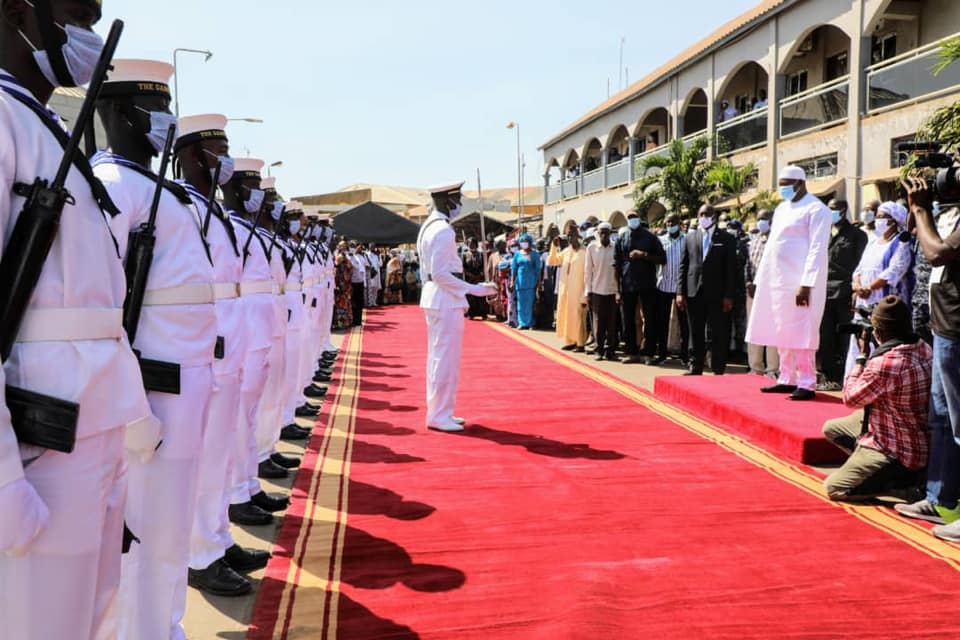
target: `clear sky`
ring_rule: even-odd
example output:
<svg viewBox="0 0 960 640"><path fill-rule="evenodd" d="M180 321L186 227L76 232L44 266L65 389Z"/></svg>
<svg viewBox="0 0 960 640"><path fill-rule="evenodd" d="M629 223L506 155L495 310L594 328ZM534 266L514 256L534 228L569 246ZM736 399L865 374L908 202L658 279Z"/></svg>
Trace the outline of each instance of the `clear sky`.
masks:
<svg viewBox="0 0 960 640"><path fill-rule="evenodd" d="M233 118L263 118L264 124L229 123L233 156L249 155L285 164L273 170L279 191L286 197L331 191L360 182L420 187L464 178L473 189L479 167L485 188L516 185L516 132L504 129L509 120L519 120L527 186L542 184L542 156L535 148L607 97L607 81L617 91L620 38L625 37L624 63L633 82L724 22L755 5L758 0L623 0L555 1L361 0L334 2L327 0L104 0L104 20L97 28L105 36L110 19L124 18L126 27L118 56L171 60L174 47L209 49L215 54L209 62L191 54L178 54L181 115L218 112Z"/></svg>

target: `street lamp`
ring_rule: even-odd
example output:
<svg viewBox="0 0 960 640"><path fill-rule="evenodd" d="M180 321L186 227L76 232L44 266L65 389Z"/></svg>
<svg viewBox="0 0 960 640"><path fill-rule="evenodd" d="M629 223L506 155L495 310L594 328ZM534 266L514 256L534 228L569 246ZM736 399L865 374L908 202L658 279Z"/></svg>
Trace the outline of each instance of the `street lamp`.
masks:
<svg viewBox="0 0 960 640"><path fill-rule="evenodd" d="M239 121L249 123L262 124L264 121L258 118L228 118L227 121L232 122Z"/></svg>
<svg viewBox="0 0 960 640"><path fill-rule="evenodd" d="M175 115L179 120L179 95L178 82L177 59L177 55L182 52L200 54L205 56L205 62L209 61L214 54L208 50L202 50L183 48L176 48L173 53L174 79L175 103Z"/></svg>
<svg viewBox="0 0 960 640"><path fill-rule="evenodd" d="M506 129L516 129L517 135L517 155L518 177L518 197L519 201L518 220L517 233L520 234L522 230L522 218L524 206L523 199L522 168L522 161L520 147L520 127L518 122L512 121L506 125Z"/></svg>
<svg viewBox="0 0 960 640"><path fill-rule="evenodd" d="M283 166L283 161L277 161L267 166L268 178L271 174L270 169L275 167L279 167Z"/></svg>

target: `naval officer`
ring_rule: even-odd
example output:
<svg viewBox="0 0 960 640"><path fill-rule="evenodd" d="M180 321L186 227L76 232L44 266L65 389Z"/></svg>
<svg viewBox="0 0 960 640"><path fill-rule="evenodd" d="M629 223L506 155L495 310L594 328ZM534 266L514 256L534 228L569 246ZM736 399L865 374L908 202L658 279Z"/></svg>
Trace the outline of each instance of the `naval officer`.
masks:
<svg viewBox="0 0 960 640"><path fill-rule="evenodd" d="M425 313L428 333L427 381L427 427L434 430L451 432L463 430L463 420L454 416L454 412L459 376L464 317L464 313L468 306L466 295L489 297L497 292L492 284L470 284L463 279L462 264L457 252L455 233L450 223L462 212L461 202L463 182L455 184L432 188L433 211L421 227L417 243L423 281L420 305Z"/></svg>

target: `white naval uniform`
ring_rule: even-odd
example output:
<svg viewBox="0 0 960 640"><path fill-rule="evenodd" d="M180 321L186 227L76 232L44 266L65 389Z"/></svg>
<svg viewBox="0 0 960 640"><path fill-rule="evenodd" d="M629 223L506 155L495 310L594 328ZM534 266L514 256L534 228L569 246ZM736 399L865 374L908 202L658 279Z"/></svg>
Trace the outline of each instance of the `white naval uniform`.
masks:
<svg viewBox="0 0 960 640"><path fill-rule="evenodd" d="M231 503L238 504L250 502L250 478L257 476L257 465L256 420L269 371L269 356L273 338L276 315L274 305L274 282L262 239L258 233L251 240L241 283L241 298L247 325L247 349L241 374L242 432L233 442L237 448L236 462L231 480ZM231 220L237 233L238 244L242 252L251 232L251 223L233 216Z"/></svg>
<svg viewBox="0 0 960 640"><path fill-rule="evenodd" d="M374 272L373 274L368 273L366 285L366 306L373 307L377 305L378 295L381 288L381 262L378 255L373 251L367 250L364 254L367 261Z"/></svg>
<svg viewBox="0 0 960 640"><path fill-rule="evenodd" d="M797 202L782 202L775 211L768 240L754 280L757 288L747 328L746 341L751 344L769 345L778 347L781 373L777 382L810 390L816 387L815 355L819 344L819 328L825 306L829 243L833 216L819 199L809 193ZM796 306L796 295L801 286L811 287L809 307Z"/></svg>
<svg viewBox="0 0 960 640"><path fill-rule="evenodd" d="M76 446L71 454L17 446L4 396L0 393L0 496L25 478L49 510L49 521L21 556L11 557L0 551L0 636L20 640L47 640L51 638L115 638L117 619L116 597L120 578L120 549L125 495L124 466L124 437L152 419L135 358L119 325L125 292L124 272L110 229L86 182L75 168L68 173L66 186L74 199L64 207L59 229L34 291L18 339L24 340L42 315L70 310L77 315L55 325L64 335L42 341L17 341L3 366L0 382L80 404ZM62 148L35 113L0 90L0 238L5 247L25 200L13 193L14 183L32 184L35 178L53 179L63 155ZM102 339L73 339L69 335L87 312L110 315ZM22 526L22 514L4 506L0 529ZM38 102L7 73L0 69L0 84ZM154 429L150 442L142 442L141 452L148 455L160 432Z"/></svg>
<svg viewBox="0 0 960 640"><path fill-rule="evenodd" d="M321 276L321 299L324 300L319 320L321 335L321 344L317 357L319 358L323 351L334 351L335 347L332 342L332 324L335 305L335 274L336 270L335 253L327 247L320 250L318 254L322 261Z"/></svg>
<svg viewBox="0 0 960 640"><path fill-rule="evenodd" d="M213 298L214 270L204 245L194 209L179 202L169 190L163 189L156 218L156 244L144 303L134 345L145 358L180 364L181 394L147 393L153 412L162 423L162 444L148 464L135 457L128 457L128 494L126 517L130 528L141 540L123 557L120 597L120 637L126 640L164 640L184 637L180 624L186 595L186 574L204 426L213 386L212 364L217 334L217 319ZM102 180L121 213L111 222L123 256L127 253L128 234L147 221L157 183L127 166L117 165L108 157L102 165L95 157L95 174ZM163 294L170 298L154 304L151 297ZM171 288L190 286L191 292ZM206 290L207 300L202 302L201 291Z"/></svg>
<svg viewBox="0 0 960 640"><path fill-rule="evenodd" d="M206 236L213 260L215 280L214 290L218 336L223 340L223 357L213 361L214 388L204 431L201 458L203 462L198 480L197 504L190 542L190 568L202 570L224 555L226 549L234 544L227 514L230 501L231 479L235 463L245 465L245 460L236 461L237 447L232 445L242 437L241 402L241 378L243 361L246 355L246 330L243 304L238 294L243 272L242 246L235 246L236 234L229 216L217 202L212 211ZM207 196L188 185L184 185L190 193L200 224L205 220L208 207Z"/></svg>
<svg viewBox="0 0 960 640"><path fill-rule="evenodd" d="M454 274L462 273L462 263L457 251L455 233L444 213L434 210L421 227L418 248L423 283L420 305L425 311L428 334L428 352L426 368L427 426L443 426L452 423L459 379L464 317L464 312L468 307L465 295L487 296L490 292L487 287L470 284Z"/></svg>
<svg viewBox="0 0 960 640"><path fill-rule="evenodd" d="M285 370L282 395L283 402L280 425L295 424L295 410L302 402L302 390L304 386L304 379L302 369L301 355L305 350L305 339L310 332L308 314L303 301L303 291L305 271L296 255L294 244L283 240L289 256L292 260L290 271L286 274L285 297L290 316L285 341Z"/></svg>

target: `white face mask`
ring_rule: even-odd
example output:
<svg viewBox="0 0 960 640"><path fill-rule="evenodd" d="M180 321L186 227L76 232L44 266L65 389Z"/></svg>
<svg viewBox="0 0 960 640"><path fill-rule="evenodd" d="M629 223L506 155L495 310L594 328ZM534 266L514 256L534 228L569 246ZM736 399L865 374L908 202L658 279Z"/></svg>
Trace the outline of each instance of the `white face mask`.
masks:
<svg viewBox="0 0 960 640"><path fill-rule="evenodd" d="M530 248L530 244L527 242L521 242L520 244L520 248L524 250L528 250Z"/></svg>
<svg viewBox="0 0 960 640"><path fill-rule="evenodd" d="M275 201L272 206L271 213L271 217L276 221L278 221L282 215L283 210L284 206L282 202L278 201Z"/></svg>
<svg viewBox="0 0 960 640"><path fill-rule="evenodd" d="M641 222L639 218L632 218L628 220L628 225L629 229L633 230L637 230L640 226Z"/></svg>
<svg viewBox="0 0 960 640"><path fill-rule="evenodd" d="M220 173L218 185L222 186L228 183L231 179L235 171L235 162L233 158L228 155L223 155L219 156L205 149L204 152L218 161L220 165ZM210 170L212 180L216 172L216 164Z"/></svg>
<svg viewBox="0 0 960 640"><path fill-rule="evenodd" d="M147 138L151 145L157 153L161 153L164 149L167 133L170 126L173 125L176 130L177 122L176 117L172 114L156 111L148 111L140 107L134 107L138 110L149 115L150 119L150 131L146 133ZM173 138L176 139L176 131Z"/></svg>
<svg viewBox="0 0 960 640"><path fill-rule="evenodd" d="M104 41L96 32L68 24L64 27L54 22L54 24L66 33L66 42L61 48L61 54L63 58L72 83L62 82L58 79L51 64L48 51L44 49L39 49L19 30L17 31L33 50L33 56L40 70L49 83L55 87L74 87L88 84L91 80L104 45ZM34 5L28 2L31 7Z"/></svg>
<svg viewBox="0 0 960 640"><path fill-rule="evenodd" d="M258 189L251 189L248 198L244 202L244 207L247 213L255 214L259 211L263 203L265 195L265 191Z"/></svg>
<svg viewBox="0 0 960 640"><path fill-rule="evenodd" d="M301 224L299 219L291 221L289 225L290 233L292 235L297 234L300 230Z"/></svg>
<svg viewBox="0 0 960 640"><path fill-rule="evenodd" d="M875 213L871 210L865 210L862 214L862 220L865 224L869 224L875 221Z"/></svg>
<svg viewBox="0 0 960 640"><path fill-rule="evenodd" d="M878 235L883 236L889 228L890 224L890 220L885 218L877 218L875 221L875 228Z"/></svg>
<svg viewBox="0 0 960 640"><path fill-rule="evenodd" d="M709 217L701 217L699 220L699 224L702 229L706 230L710 229L713 225L713 218Z"/></svg>
<svg viewBox="0 0 960 640"><path fill-rule="evenodd" d="M448 219L452 221L461 215L462 211L462 205L459 204L449 211L448 215Z"/></svg>
<svg viewBox="0 0 960 640"><path fill-rule="evenodd" d="M759 233L764 234L769 233L771 226L771 224L769 220L760 219L757 223L757 228Z"/></svg>

